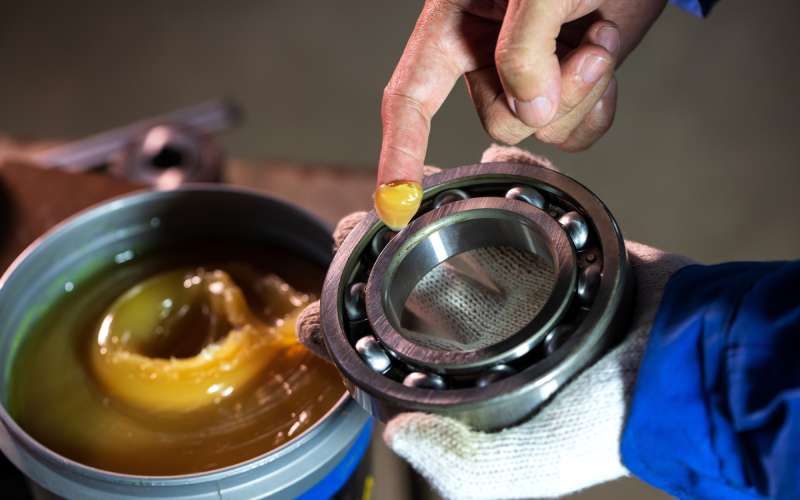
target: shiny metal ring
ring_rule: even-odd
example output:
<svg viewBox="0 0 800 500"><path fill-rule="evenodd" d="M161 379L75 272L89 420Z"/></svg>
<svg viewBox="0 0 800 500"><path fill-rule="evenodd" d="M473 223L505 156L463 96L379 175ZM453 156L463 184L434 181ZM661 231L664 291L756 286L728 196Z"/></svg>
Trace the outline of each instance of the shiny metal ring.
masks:
<svg viewBox="0 0 800 500"><path fill-rule="evenodd" d="M371 413L384 420L404 411L422 411L451 416L481 430L494 430L519 422L546 402L564 384L608 350L620 337L628 318L634 286L623 239L615 221L601 201L580 183L556 171L543 167L503 163L490 163L453 168L425 179L423 204L413 223L395 235L371 211L340 246L327 275L321 299L322 334L331 357L344 376L351 395ZM400 317L403 305L416 284L433 268L456 255L478 248L508 246L537 255L551 267L554 279L549 297L535 316L519 330L494 342L474 348L442 348L421 343L402 333Z"/></svg>
<svg viewBox="0 0 800 500"><path fill-rule="evenodd" d="M372 268L366 291L366 310L376 337L392 355L405 363L424 367L434 372L447 373L467 372L510 361L527 353L558 323L572 300L576 286L575 252L565 232L555 220L544 212L522 201L500 198L476 198L445 205L420 216L405 230L392 239L381 252ZM544 257L553 268L556 279L548 301L530 323L506 339L479 349L463 351L436 349L411 342L396 330L405 301L421 278L438 265L454 256L470 250L491 246L515 247Z"/></svg>

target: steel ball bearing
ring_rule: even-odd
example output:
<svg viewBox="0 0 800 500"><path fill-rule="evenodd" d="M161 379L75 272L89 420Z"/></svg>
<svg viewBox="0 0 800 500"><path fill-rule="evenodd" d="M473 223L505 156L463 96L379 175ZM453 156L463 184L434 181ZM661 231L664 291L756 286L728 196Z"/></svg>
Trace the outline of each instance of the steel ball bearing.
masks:
<svg viewBox="0 0 800 500"><path fill-rule="evenodd" d="M542 405L569 380L611 348L620 338L628 319L634 285L623 238L612 215L596 195L571 178L546 167L505 163L489 163L449 169L425 179L423 205L414 220L399 233L390 232L371 211L341 245L328 272L321 299L322 336L353 397L371 413L384 421L401 412L421 411L450 416L481 430L496 430L519 422ZM409 298L432 271L472 252L499 248L534 256L551 275L546 296L527 319L514 324L513 331L472 334L468 341L433 328L423 335L405 326ZM466 261L463 282L474 282L489 297L510 297L519 302L508 310L525 311L527 296L507 285L495 286L481 267ZM458 284L445 279L436 285L438 296L451 317L466 305L451 298L446 287Z"/></svg>

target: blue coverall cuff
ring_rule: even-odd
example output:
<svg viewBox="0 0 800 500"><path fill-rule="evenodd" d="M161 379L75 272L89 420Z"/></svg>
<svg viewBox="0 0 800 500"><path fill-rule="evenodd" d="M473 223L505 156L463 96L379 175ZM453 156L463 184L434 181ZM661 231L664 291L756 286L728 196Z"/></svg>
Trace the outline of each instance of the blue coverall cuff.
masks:
<svg viewBox="0 0 800 500"><path fill-rule="evenodd" d="M800 278L800 262L775 262L767 263L734 263L711 266L690 266L679 271L668 283L645 350L621 443L622 462L637 477L680 498L709 499L800 498L800 330L800 298L796 288Z"/></svg>
<svg viewBox="0 0 800 500"><path fill-rule="evenodd" d="M716 2L718 0L670 0L671 3L692 14L699 17L703 17L707 15Z"/></svg>

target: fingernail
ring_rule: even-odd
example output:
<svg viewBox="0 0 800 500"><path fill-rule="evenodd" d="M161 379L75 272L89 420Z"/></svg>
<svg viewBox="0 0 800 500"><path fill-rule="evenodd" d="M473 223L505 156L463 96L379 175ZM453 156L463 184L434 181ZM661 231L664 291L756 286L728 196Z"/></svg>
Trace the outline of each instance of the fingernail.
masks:
<svg viewBox="0 0 800 500"><path fill-rule="evenodd" d="M541 127L547 125L552 118L554 111L553 103L547 98L543 96L539 96L529 101L517 101L512 98L514 104L509 106L521 120L531 127Z"/></svg>
<svg viewBox="0 0 800 500"><path fill-rule="evenodd" d="M506 97L507 103L510 109L515 116L517 113L516 104L516 100L512 97L506 93Z"/></svg>
<svg viewBox="0 0 800 500"><path fill-rule="evenodd" d="M594 83L600 79L605 72L608 64L607 60L601 57L592 55L585 57L580 66L578 72L579 77L586 83Z"/></svg>
<svg viewBox="0 0 800 500"><path fill-rule="evenodd" d="M607 50L611 55L616 55L620 45L620 36L619 32L615 27L609 26L604 26L597 31L595 38L596 38L595 42Z"/></svg>

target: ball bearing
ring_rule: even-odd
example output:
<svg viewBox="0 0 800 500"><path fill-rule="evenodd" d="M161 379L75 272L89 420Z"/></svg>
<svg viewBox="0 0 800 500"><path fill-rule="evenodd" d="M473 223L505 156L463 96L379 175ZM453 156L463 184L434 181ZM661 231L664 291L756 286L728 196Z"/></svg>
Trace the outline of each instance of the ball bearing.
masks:
<svg viewBox="0 0 800 500"><path fill-rule="evenodd" d="M366 284L362 282L357 282L352 284L348 287L348 291L344 301L345 314L350 321L355 321L364 318L366 314L365 305L365 294Z"/></svg>
<svg viewBox="0 0 800 500"><path fill-rule="evenodd" d="M403 385L409 387L436 390L442 390L446 388L446 383L442 377L434 373L416 372L410 372L403 380Z"/></svg>
<svg viewBox="0 0 800 500"><path fill-rule="evenodd" d="M446 204L451 202L469 199L469 194L464 191L460 189L451 189L440 193L434 198L433 203L433 209L438 208Z"/></svg>
<svg viewBox="0 0 800 500"><path fill-rule="evenodd" d="M579 250L583 248L587 241L589 236L589 231L586 223L579 213L573 211L563 214L558 220L568 234L575 248Z"/></svg>
<svg viewBox="0 0 800 500"><path fill-rule="evenodd" d="M595 195L571 178L545 167L492 162L446 170L425 179L423 205L414 220L398 234L390 231L370 212L342 244L327 275L321 299L322 335L334 362L345 377L350 392L368 411L384 419L404 411L422 411L451 416L482 430L494 430L520 421L547 401L555 391L609 349L618 340L628 316L633 285L623 239L611 214ZM494 248L535 256L549 272L547 294L537 312L506 333L489 332L467 340L450 338L439 331L435 320L430 332L408 327L407 316L416 317L410 299L430 274L468 254ZM462 277L443 271L433 293L422 297L441 297L443 315L465 311L463 303L448 299L448 289L457 290L459 280L475 284L488 302L498 294L481 269L467 267ZM498 309L519 311L498 299ZM526 299L506 293L524 307Z"/></svg>
<svg viewBox="0 0 800 500"><path fill-rule="evenodd" d="M544 210L546 206L546 202L544 197L537 189L527 186L515 186L506 192L505 197L509 199L521 200L538 208Z"/></svg>
<svg viewBox="0 0 800 500"><path fill-rule="evenodd" d="M391 362L388 355L381 347L374 337L368 335L359 339L355 345L355 349L370 368L379 373L384 373L389 370L391 366Z"/></svg>
<svg viewBox="0 0 800 500"><path fill-rule="evenodd" d="M477 379L476 385L481 388L510 376L516 373L514 369L508 365L502 364L498 364L490 368Z"/></svg>

